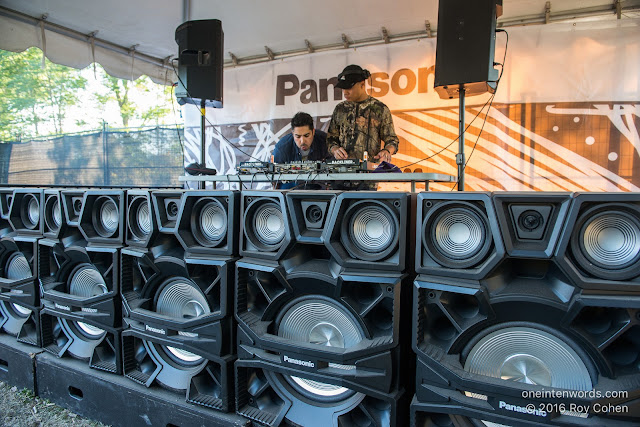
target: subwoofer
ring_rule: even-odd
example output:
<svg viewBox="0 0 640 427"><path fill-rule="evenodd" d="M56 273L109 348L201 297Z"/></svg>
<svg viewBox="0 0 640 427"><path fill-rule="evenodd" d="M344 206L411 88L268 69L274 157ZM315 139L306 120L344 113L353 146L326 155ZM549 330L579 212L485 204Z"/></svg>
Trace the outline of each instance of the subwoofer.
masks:
<svg viewBox="0 0 640 427"><path fill-rule="evenodd" d="M130 224L146 225L148 216L157 220L146 227L146 237L122 251L122 291L125 323L130 327L123 333L124 373L126 377L147 387L160 387L184 395L188 402L227 412L233 399L234 323L230 312L232 293L228 288L232 282L234 261L233 254L237 247L237 233L227 233L230 227L233 231L238 201L237 192L228 191L196 192L152 191L149 198L141 194L133 194L129 197L127 217Z"/></svg>
<svg viewBox="0 0 640 427"><path fill-rule="evenodd" d="M119 260L122 243L118 235L122 216L121 205L125 194L121 191L101 192L100 196L90 191L66 189L45 191L45 238L38 241L39 272L38 277L41 289L43 308L41 315L42 345L45 350L59 357L69 356L89 362L90 367L115 373L122 373L122 362L120 344L120 334L122 326L122 315L119 282L120 278ZM84 235L79 228L84 218ZM86 241L85 236L91 236L92 242Z"/></svg>
<svg viewBox="0 0 640 427"><path fill-rule="evenodd" d="M583 240L589 225L576 227L571 219L590 209L569 193L495 193L492 198L497 220L492 219L488 203L473 211L468 207L461 218L475 218L474 224L488 224L483 235L489 236L497 230L504 240L506 249L490 269L465 275L461 273L436 275L444 270L429 269L430 274L419 274L414 283L414 349L417 355L416 397L411 405L414 425L628 425L640 415L636 384L639 379L640 342L635 324L640 316L640 295L625 290L626 286L599 286L599 290L587 289L566 271L562 263L567 231ZM457 221L431 220L428 211L417 217L423 225L419 233L439 243L447 240L437 238L442 234L459 243L469 241L473 235L466 219ZM420 194L419 203L431 203L430 208L441 206L440 194ZM472 270L486 261L493 250L491 246L479 260L467 266ZM636 195L618 196L619 205L631 206ZM614 220L614 230L605 231L600 240L606 246L606 237L622 226ZM435 211L436 219L459 213L453 207L446 213ZM598 206L597 200L606 205L606 198L590 195L586 198ZM618 211L607 209L616 218L629 218L634 215L617 217ZM585 219L596 221L598 217L589 213Z"/></svg>
<svg viewBox="0 0 640 427"><path fill-rule="evenodd" d="M405 252L408 196L395 193L344 193L328 191L246 191L242 193L244 215L241 253L244 257L236 263L236 317L238 321L238 360L236 364L237 412L253 420L270 425L337 425L353 423L364 425L402 425L407 411L406 370L411 371L411 354L402 346L404 331L409 331L406 300Z"/></svg>
<svg viewBox="0 0 640 427"><path fill-rule="evenodd" d="M40 299L39 290L36 283L36 278L38 265L37 254L37 242L42 237L43 211L43 189L15 189L11 195L11 201L8 213L8 220L13 231L5 234L0 240L0 325L3 331L17 337L18 341L33 345L40 346L40 334L39 319ZM5 192L4 197L5 201L9 200L9 195Z"/></svg>

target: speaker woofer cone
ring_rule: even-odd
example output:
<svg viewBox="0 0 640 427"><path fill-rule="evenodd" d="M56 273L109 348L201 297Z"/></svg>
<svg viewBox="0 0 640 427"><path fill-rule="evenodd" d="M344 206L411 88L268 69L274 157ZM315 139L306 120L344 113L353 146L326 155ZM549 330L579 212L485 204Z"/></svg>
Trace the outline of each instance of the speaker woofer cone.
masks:
<svg viewBox="0 0 640 427"><path fill-rule="evenodd" d="M541 329L525 326L510 326L506 324L504 328L497 329L481 338L471 349L465 361L464 369L471 373L505 380L556 388L575 390L592 390L592 381L589 371L581 356L568 344L569 339L559 337Z"/></svg>
<svg viewBox="0 0 640 427"><path fill-rule="evenodd" d="M160 314L181 320L186 319L194 319L208 314L211 312L209 304L205 296L196 284L185 278L177 278L169 280L160 286L155 303L155 311ZM175 347L167 346L163 348L171 359L182 365L189 366L201 363L203 358L190 352ZM179 331L179 335L188 336L198 336L191 333Z"/></svg>
<svg viewBox="0 0 640 427"><path fill-rule="evenodd" d="M112 198L104 196L97 199L94 205L93 214L93 224L94 228L99 235L104 238L110 238L114 236L118 230L119 224L119 211L118 207Z"/></svg>
<svg viewBox="0 0 640 427"><path fill-rule="evenodd" d="M6 274L6 278L13 281L17 281L27 279L33 276L30 263L22 252L16 252L11 255L7 261L5 270Z"/></svg>
<svg viewBox="0 0 640 427"><path fill-rule="evenodd" d="M365 336L364 332L352 314L326 297L318 296L307 296L291 302L284 310L278 322L278 336L292 341L330 347L345 348L353 347L363 340ZM300 393L312 399L324 401L333 401L342 400L354 394L351 389L295 376L283 376L287 381ZM353 367L330 364L334 368L351 369Z"/></svg>
<svg viewBox="0 0 640 427"><path fill-rule="evenodd" d="M28 194L23 197L21 205L21 219L24 226L28 229L35 229L39 226L40 216L40 202L33 194Z"/></svg>
<svg viewBox="0 0 640 427"><path fill-rule="evenodd" d="M200 245L206 247L215 247L221 244L226 237L228 225L227 218L227 210L221 202L212 198L205 198L198 201L194 206L191 218L191 228L193 236Z"/></svg>
<svg viewBox="0 0 640 427"><path fill-rule="evenodd" d="M143 196L138 196L132 200L129 206L127 219L130 231L137 240L141 241L146 239L151 232L152 226L151 212L147 198Z"/></svg>
<svg viewBox="0 0 640 427"><path fill-rule="evenodd" d="M424 246L437 262L443 266L451 268L469 268L481 262L489 252L492 240L492 236L486 215L473 205L461 202L444 203L428 213L423 222L423 230L422 237Z"/></svg>
<svg viewBox="0 0 640 427"><path fill-rule="evenodd" d="M69 293L78 296L85 298L89 298L110 292L105 281L101 274L96 268L89 264L80 264L72 273L69 280Z"/></svg>
<svg viewBox="0 0 640 427"><path fill-rule="evenodd" d="M257 199L250 204L245 215L245 235L253 245L262 250L271 251L278 249L282 244L284 240L286 232L284 218L279 204L269 199Z"/></svg>
<svg viewBox="0 0 640 427"><path fill-rule="evenodd" d="M346 211L342 224L341 242L349 254L355 258L367 261L375 261L383 259L388 256L397 248L399 231L399 222L397 216L386 204L373 200L363 200L352 204Z"/></svg>
<svg viewBox="0 0 640 427"><path fill-rule="evenodd" d="M640 274L640 220L637 215L630 212L620 205L601 206L585 211L577 220L574 234L571 241L572 250L580 266L591 274L602 279L627 280Z"/></svg>
<svg viewBox="0 0 640 427"><path fill-rule="evenodd" d="M47 199L45 203L45 223L49 232L57 232L60 228L62 224L62 217L61 206L58 197L52 196Z"/></svg>

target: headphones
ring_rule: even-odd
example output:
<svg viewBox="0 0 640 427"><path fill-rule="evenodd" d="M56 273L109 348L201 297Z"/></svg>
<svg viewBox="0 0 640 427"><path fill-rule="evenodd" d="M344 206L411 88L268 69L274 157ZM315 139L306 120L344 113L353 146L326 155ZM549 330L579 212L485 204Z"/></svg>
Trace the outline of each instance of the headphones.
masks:
<svg viewBox="0 0 640 427"><path fill-rule="evenodd" d="M338 80L340 80L349 75L354 75L359 76L364 80L368 79L371 75L371 73L366 69L363 69L359 70L350 70L343 72L338 75Z"/></svg>

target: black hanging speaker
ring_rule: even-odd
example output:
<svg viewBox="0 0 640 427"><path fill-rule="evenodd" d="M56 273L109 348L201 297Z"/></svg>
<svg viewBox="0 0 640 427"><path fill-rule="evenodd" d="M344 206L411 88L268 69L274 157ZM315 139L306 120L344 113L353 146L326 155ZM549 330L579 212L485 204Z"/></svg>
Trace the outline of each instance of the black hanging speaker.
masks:
<svg viewBox="0 0 640 427"><path fill-rule="evenodd" d="M498 0L500 7L496 6L496 0L440 0L439 3L434 87L439 96L444 99L458 98L461 85L466 91L466 96L478 95L487 92L495 92L499 72L494 67L495 34L497 10L501 10L502 1Z"/></svg>
<svg viewBox="0 0 640 427"><path fill-rule="evenodd" d="M179 47L178 85L175 92L176 96L181 103L189 103L200 104L200 100L213 100L212 107L222 108L223 92L223 59L224 37L221 21L216 19L204 20L189 21L182 24L176 29L175 40Z"/></svg>

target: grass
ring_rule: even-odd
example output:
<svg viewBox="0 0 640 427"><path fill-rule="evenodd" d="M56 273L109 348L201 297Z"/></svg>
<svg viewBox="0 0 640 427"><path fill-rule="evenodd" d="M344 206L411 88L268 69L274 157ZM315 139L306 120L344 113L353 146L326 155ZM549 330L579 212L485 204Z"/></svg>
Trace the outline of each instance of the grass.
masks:
<svg viewBox="0 0 640 427"><path fill-rule="evenodd" d="M74 413L60 407L46 399L42 399L38 397L31 391L27 389L20 390L16 387L0 381L0 426L25 427L64 427L69 426L92 427L105 427L103 424L83 418Z"/></svg>

